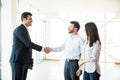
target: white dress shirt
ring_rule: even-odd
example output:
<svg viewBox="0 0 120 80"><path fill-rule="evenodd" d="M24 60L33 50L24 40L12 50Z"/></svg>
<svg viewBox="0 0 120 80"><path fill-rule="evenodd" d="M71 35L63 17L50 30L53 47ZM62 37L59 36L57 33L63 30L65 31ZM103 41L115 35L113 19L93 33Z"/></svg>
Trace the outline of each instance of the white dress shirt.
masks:
<svg viewBox="0 0 120 80"><path fill-rule="evenodd" d="M96 41L95 44L94 42L92 47L89 47L89 45L86 40L83 46L81 52L82 50L82 58L83 60L88 59L90 59L90 62L84 63L83 66L83 70L89 73L92 73L96 70L100 75L100 68L98 62L99 62L99 58L100 54L101 46L99 42L100 41Z"/></svg>
<svg viewBox="0 0 120 80"><path fill-rule="evenodd" d="M66 58L71 59L79 59L81 53L81 49L84 43L84 39L77 34L77 35L72 36L72 35L67 38L65 42L62 46L53 48L52 51L56 52L64 50L64 51Z"/></svg>

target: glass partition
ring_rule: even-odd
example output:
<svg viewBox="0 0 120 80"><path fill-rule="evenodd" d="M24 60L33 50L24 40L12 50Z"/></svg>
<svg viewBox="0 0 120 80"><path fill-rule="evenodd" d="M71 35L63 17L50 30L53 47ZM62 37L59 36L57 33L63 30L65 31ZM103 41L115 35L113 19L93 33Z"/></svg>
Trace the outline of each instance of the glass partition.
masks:
<svg viewBox="0 0 120 80"><path fill-rule="evenodd" d="M106 52L105 52L107 55L106 60L109 62L116 62L120 61L120 36L119 38L120 32L120 26L119 28L120 24L120 18L119 21L112 21L106 25Z"/></svg>
<svg viewBox="0 0 120 80"><path fill-rule="evenodd" d="M1 80L1 44L0 46L0 80ZM0 1L0 27L1 25L1 0ZM0 45L1 43L1 26L0 28Z"/></svg>
<svg viewBox="0 0 120 80"><path fill-rule="evenodd" d="M32 41L38 44L38 45L45 46L46 41L45 43L45 37L46 33L45 35L46 31L45 33L46 27L46 21L41 18L41 14L38 9L35 8L31 6L31 12L33 15L33 21L32 26L30 26L29 30ZM45 53L41 51L42 52L40 52L33 50L33 57L35 61L35 63L38 63L44 60L46 57Z"/></svg>

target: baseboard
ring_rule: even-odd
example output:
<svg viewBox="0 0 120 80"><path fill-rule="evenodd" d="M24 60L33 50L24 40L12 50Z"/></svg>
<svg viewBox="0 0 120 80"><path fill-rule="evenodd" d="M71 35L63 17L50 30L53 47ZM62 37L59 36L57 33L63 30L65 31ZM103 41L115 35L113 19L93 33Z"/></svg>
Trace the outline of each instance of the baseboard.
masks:
<svg viewBox="0 0 120 80"><path fill-rule="evenodd" d="M115 62L116 65L120 65L120 62Z"/></svg>
<svg viewBox="0 0 120 80"><path fill-rule="evenodd" d="M60 61L60 59L44 59L47 61Z"/></svg>

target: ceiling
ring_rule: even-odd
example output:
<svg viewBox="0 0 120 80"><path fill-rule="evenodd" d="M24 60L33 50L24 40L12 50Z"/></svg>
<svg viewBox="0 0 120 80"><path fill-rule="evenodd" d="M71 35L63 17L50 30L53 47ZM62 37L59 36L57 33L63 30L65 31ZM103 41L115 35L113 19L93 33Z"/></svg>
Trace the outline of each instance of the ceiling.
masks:
<svg viewBox="0 0 120 80"><path fill-rule="evenodd" d="M41 11L48 12L72 12L76 11L74 12L89 11L107 11L105 10L110 11L114 11L118 10L120 4L120 0L31 0L31 4L36 7L40 9Z"/></svg>
<svg viewBox="0 0 120 80"><path fill-rule="evenodd" d="M30 0L31 5L39 9L40 13L50 16L58 16L60 14L64 14L79 13L77 14L82 13L88 13L86 14L91 13L95 13L100 12L98 13L103 12L103 13L108 12L118 12L116 13L120 12L120 5L119 7L120 3L120 0Z"/></svg>

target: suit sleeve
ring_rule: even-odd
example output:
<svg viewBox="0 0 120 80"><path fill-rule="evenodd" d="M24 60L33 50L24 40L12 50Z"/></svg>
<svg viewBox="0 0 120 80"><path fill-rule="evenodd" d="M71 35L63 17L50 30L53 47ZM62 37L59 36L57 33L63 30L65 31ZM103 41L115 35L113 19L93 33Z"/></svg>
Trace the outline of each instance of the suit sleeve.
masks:
<svg viewBox="0 0 120 80"><path fill-rule="evenodd" d="M38 51L41 51L42 50L42 46L36 44L32 42L31 43L30 37L29 39L27 32L23 29L22 28L18 29L15 33L15 34L19 39L21 41L27 46L30 48L34 49Z"/></svg>

